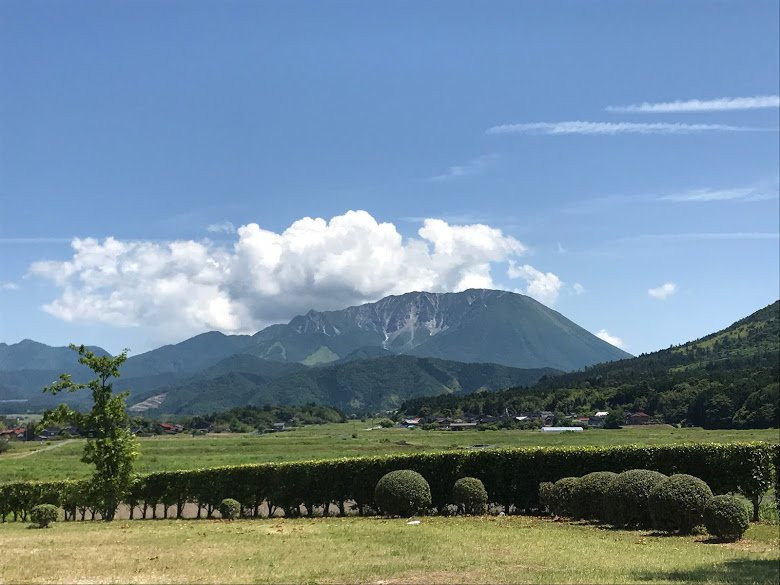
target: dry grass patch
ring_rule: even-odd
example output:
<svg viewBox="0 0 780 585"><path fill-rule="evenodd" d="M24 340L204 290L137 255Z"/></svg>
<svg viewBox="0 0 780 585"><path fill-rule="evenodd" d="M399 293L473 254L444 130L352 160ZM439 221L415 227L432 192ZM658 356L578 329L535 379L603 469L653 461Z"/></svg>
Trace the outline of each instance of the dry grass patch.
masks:
<svg viewBox="0 0 780 585"><path fill-rule="evenodd" d="M241 520L235 522L170 520L100 523L58 523L48 531L29 530L21 523L0 525L0 583L201 583L208 582L231 583L560 583L735 582L735 573L755 583L777 583L778 543L759 527L752 528L741 547L705 544L692 537L657 537L644 533L603 530L593 526L564 524L527 517L434 518L423 518L419 526L410 526L402 519L344 518Z"/></svg>

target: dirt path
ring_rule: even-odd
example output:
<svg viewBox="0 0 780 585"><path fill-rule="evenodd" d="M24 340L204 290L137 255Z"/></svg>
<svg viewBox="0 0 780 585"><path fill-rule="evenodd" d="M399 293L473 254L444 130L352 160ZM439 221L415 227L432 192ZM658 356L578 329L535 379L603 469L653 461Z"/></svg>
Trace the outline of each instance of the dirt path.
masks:
<svg viewBox="0 0 780 585"><path fill-rule="evenodd" d="M75 439L67 439L62 441L58 441L50 445L45 446L34 450L16 454L9 454L7 458L10 459L16 459L28 457L33 455L47 451L59 448L65 445L70 443L75 442Z"/></svg>

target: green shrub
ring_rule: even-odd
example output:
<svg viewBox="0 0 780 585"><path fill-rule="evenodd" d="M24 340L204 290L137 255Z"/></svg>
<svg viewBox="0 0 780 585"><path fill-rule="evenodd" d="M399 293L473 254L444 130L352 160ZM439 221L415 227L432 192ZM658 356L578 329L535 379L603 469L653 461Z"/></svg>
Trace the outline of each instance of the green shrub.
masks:
<svg viewBox="0 0 780 585"><path fill-rule="evenodd" d="M704 511L704 521L708 532L721 540L728 541L740 540L750 524L750 515L743 501L733 495L719 495L711 498L707 501Z"/></svg>
<svg viewBox="0 0 780 585"><path fill-rule="evenodd" d="M606 471L599 471L590 473L581 477L575 486L572 495L572 512L575 517L605 521L607 505L607 493L618 474Z"/></svg>
<svg viewBox="0 0 780 585"><path fill-rule="evenodd" d="M40 504L33 507L30 513L30 520L40 528L47 528L52 523L58 521L59 512L58 508L51 504Z"/></svg>
<svg viewBox="0 0 780 585"><path fill-rule="evenodd" d="M649 508L649 497L651 492L656 486L668 477L663 474L655 471L644 469L632 469L619 474L611 484L608 494L607 521L617 526L625 526L649 528L651 524L651 520Z"/></svg>
<svg viewBox="0 0 780 585"><path fill-rule="evenodd" d="M383 419L379 421L379 425L383 428L390 428L394 426L394 424L392 420L388 419Z"/></svg>
<svg viewBox="0 0 780 585"><path fill-rule="evenodd" d="M557 516L571 516L573 513L573 498L579 482L579 478L573 477L565 477L555 482L552 489L552 505L551 512Z"/></svg>
<svg viewBox="0 0 780 585"><path fill-rule="evenodd" d="M10 449L9 441L6 439L0 439L0 453L2 453Z"/></svg>
<svg viewBox="0 0 780 585"><path fill-rule="evenodd" d="M555 488L553 482L543 482L539 484L539 501L541 510L545 510L551 513L555 506L554 499Z"/></svg>
<svg viewBox="0 0 780 585"><path fill-rule="evenodd" d="M404 469L389 472L380 478L376 485L374 493L374 500L384 514L406 517L423 513L432 505L430 486L423 476L413 470Z"/></svg>
<svg viewBox="0 0 780 585"><path fill-rule="evenodd" d="M704 507L713 494L709 486L699 478L684 474L676 474L669 477L657 485L650 493L649 506L653 528L668 532L689 533L697 526L703 523Z"/></svg>
<svg viewBox="0 0 780 585"><path fill-rule="evenodd" d="M354 502L361 514L377 508L373 489L381 476L395 469L411 469L421 474L429 483L433 506L442 511L452 502L452 488L458 477L480 477L493 502L504 509L529 510L539 508L539 486L541 482L603 470L618 472L634 469L651 469L665 474L684 473L702 478L716 493L740 492L755 504L772 484L772 462L777 456L776 446L759 443L732 443L728 444L694 444L655 446L583 447L547 447L423 452L373 457L342 458L312 462L255 464L171 472L157 472L141 477L139 487L126 496L136 502L139 510L154 515L152 505L166 502L177 516L187 502L195 504L210 517L224 497L234 498L256 515L262 501L270 501L273 506L294 510L300 505L316 504ZM42 503L57 504L71 514L96 506L92 489L73 489L74 482L17 482L0 485L0 519L26 521L33 506Z"/></svg>
<svg viewBox="0 0 780 585"><path fill-rule="evenodd" d="M241 504L237 500L230 498L224 498L219 505L219 513L222 518L228 520L234 520L239 517L241 510Z"/></svg>
<svg viewBox="0 0 780 585"><path fill-rule="evenodd" d="M488 499L488 495L486 490L482 481L473 477L465 477L457 480L453 487L453 500L460 510L470 515L476 515L483 514L487 511Z"/></svg>

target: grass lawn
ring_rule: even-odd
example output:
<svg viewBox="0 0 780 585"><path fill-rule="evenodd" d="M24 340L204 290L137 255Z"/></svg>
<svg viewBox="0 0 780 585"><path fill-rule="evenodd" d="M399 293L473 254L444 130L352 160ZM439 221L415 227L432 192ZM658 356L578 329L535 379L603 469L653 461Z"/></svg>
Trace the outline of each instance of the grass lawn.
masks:
<svg viewBox="0 0 780 585"><path fill-rule="evenodd" d="M80 582L175 583L204 582L373 583L777 583L780 576L777 526L754 525L741 543L709 544L704 536L670 537L527 517L423 518L420 525L408 526L405 519L337 518L218 521L118 521L111 523L58 523L46 530L29 529L22 523L0 524L0 583L43 582L76 583Z"/></svg>
<svg viewBox="0 0 780 585"><path fill-rule="evenodd" d="M427 431L396 428L368 430L373 424L357 421L348 423L308 426L289 432L264 435L242 434L216 434L194 438L188 435L150 437L139 439L141 454L135 467L140 472L199 468L223 465L317 459L350 456L391 454L427 450L464 449L478 444L493 447L609 445L631 444L656 445L685 442L778 441L778 430L723 430L711 431L693 428L677 429L667 426L630 427L618 430L593 429L580 433L543 434L538 431ZM11 449L0 456L0 483L25 480L48 480L87 477L91 472L89 467L80 461L83 448L83 440L73 440L66 443L56 441L49 443L12 443Z"/></svg>

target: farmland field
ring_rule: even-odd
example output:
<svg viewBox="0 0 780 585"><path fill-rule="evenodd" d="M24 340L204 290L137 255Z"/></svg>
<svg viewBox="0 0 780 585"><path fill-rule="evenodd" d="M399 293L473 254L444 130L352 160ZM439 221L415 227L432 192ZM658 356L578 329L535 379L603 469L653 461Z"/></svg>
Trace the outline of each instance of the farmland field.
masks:
<svg viewBox="0 0 780 585"><path fill-rule="evenodd" d="M308 426L289 432L263 435L245 434L214 434L197 437L186 435L170 436L166 435L139 439L141 453L135 469L142 473L155 471L200 468L223 465L319 459L348 456L392 454L437 450L472 448L476 445L493 447L565 446L638 444L655 445L689 442L778 441L778 430L705 430L694 428L678 429L666 426L629 427L617 430L594 429L579 433L544 434L538 431L503 430L497 431L427 431L396 428L366 430L374 426L371 421ZM0 456L0 483L24 480L47 480L87 477L91 468L80 461L83 445L82 439L47 443L13 443L10 450Z"/></svg>
<svg viewBox="0 0 780 585"><path fill-rule="evenodd" d="M58 523L45 530L28 530L23 523L0 524L0 582L80 582L193 583L198 582L423 583L778 583L778 537L777 526L753 525L742 542L730 544L713 544L704 536L664 537L645 532L603 529L592 525L559 523L537 517L487 517L422 517L420 525L407 525L404 519L344 518L241 520L230 523L217 520L90 523Z"/></svg>

